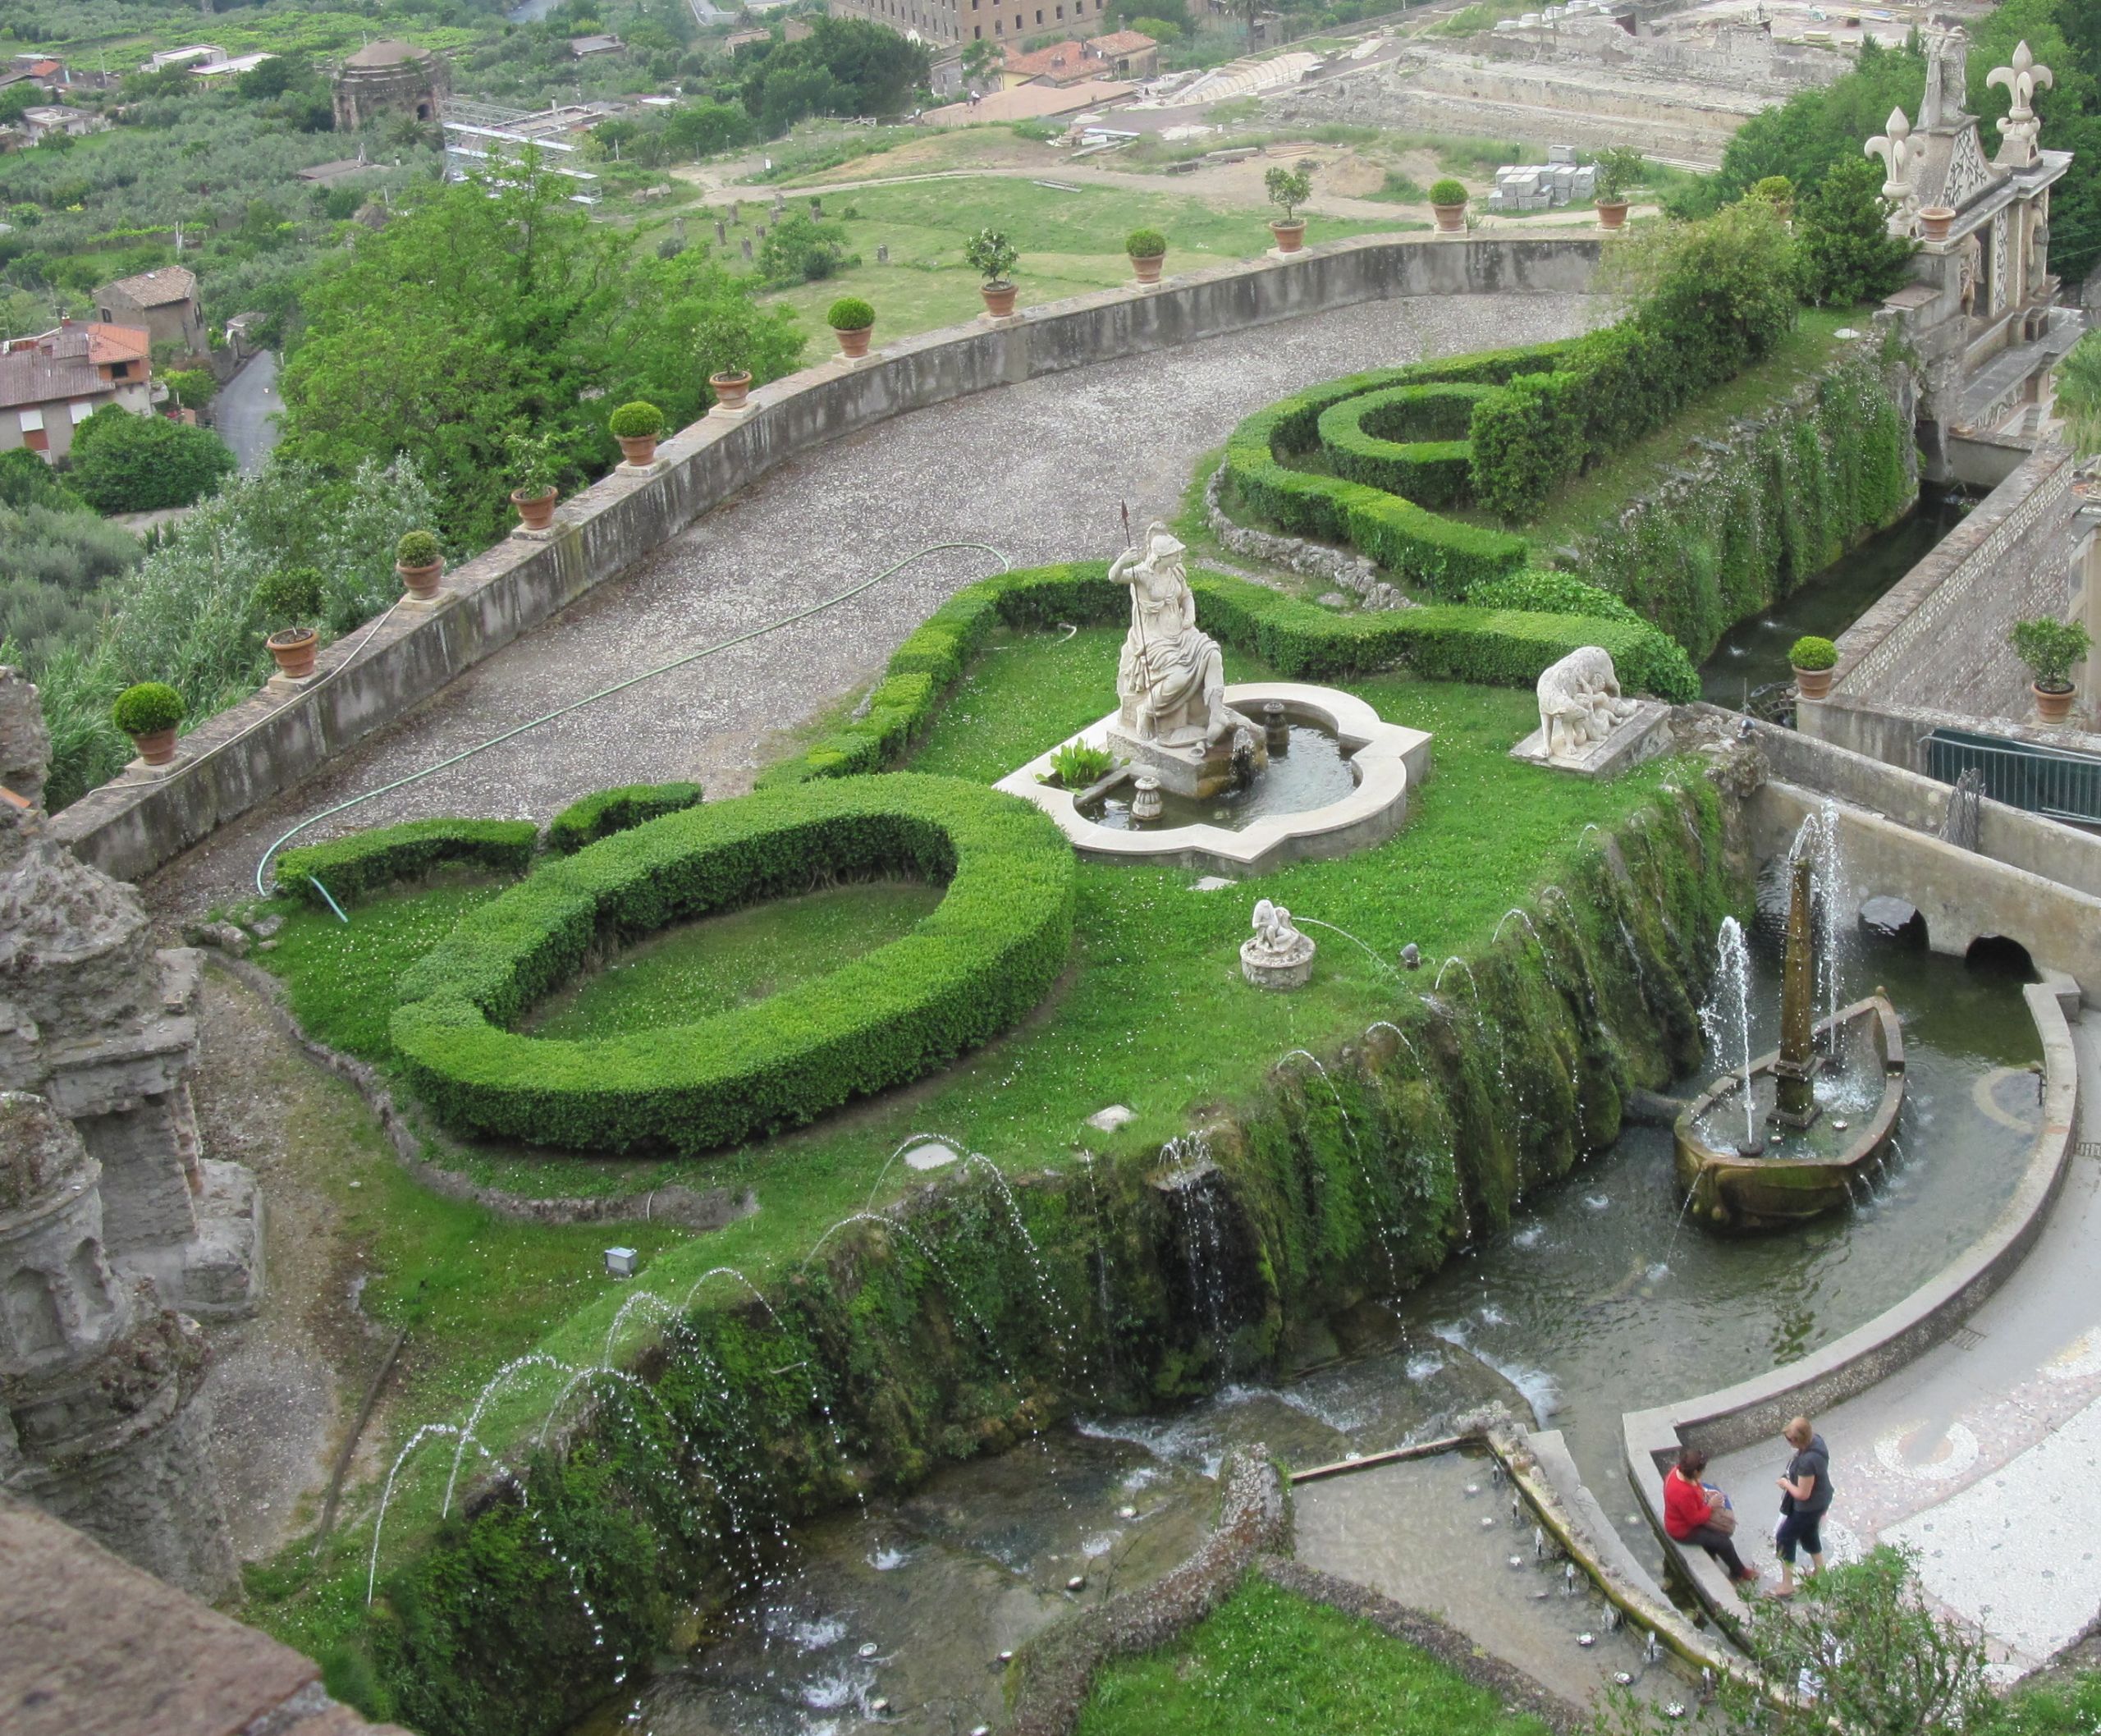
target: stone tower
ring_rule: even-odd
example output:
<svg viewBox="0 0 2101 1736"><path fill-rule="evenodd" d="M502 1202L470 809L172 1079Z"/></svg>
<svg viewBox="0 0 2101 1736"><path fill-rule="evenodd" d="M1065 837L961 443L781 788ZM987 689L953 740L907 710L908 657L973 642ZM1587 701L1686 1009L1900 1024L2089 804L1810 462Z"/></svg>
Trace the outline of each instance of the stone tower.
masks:
<svg viewBox="0 0 2101 1736"><path fill-rule="evenodd" d="M371 44L348 57L332 82L332 100L336 130L353 132L382 114L398 114L420 122L436 122L444 96L449 94L449 70L442 57L407 43L390 40Z"/></svg>
<svg viewBox="0 0 2101 1736"><path fill-rule="evenodd" d="M149 1569L211 1596L231 1587L234 1562L190 1401L207 1354L191 1315L228 1317L252 1308L259 1276L259 1204L253 1175L239 1166L204 1160L187 1082L197 1051L192 1005L200 974L194 951L154 950L137 892L79 860L48 833L39 804L48 749L33 686L0 668L0 1486L35 1500Z"/></svg>

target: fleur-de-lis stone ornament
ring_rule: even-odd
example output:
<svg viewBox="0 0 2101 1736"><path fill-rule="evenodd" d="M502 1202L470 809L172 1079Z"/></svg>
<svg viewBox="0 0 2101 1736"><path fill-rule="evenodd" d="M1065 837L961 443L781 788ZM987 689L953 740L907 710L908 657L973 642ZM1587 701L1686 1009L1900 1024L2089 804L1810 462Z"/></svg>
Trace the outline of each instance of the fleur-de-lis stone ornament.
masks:
<svg viewBox="0 0 2101 1736"><path fill-rule="evenodd" d="M1993 69L1987 76L1987 85L2007 88L2012 101L2009 114L1997 123L2003 141L1995 160L2002 166L2015 168L2030 167L2036 160L2039 123L2031 105L2037 86L2054 88L2054 76L2049 66L2036 62L2025 39L2017 45L2009 66Z"/></svg>
<svg viewBox="0 0 2101 1736"><path fill-rule="evenodd" d="M1887 122L1885 134L1868 140L1864 148L1864 154L1880 157L1885 164L1885 181L1882 195L1892 207L1888 224L1889 233L1906 236L1912 231L1914 194L1910 178L1916 150L1911 140L1911 127L1901 108L1893 108Z"/></svg>

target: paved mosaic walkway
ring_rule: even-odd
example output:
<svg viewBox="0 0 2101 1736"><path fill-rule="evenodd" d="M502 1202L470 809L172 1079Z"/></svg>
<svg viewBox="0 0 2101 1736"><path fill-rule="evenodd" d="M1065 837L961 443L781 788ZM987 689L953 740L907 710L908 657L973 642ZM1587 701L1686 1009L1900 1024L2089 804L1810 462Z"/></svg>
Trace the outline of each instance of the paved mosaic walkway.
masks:
<svg viewBox="0 0 2101 1736"><path fill-rule="evenodd" d="M2101 1146L2090 1108L2081 1127L2085 1138L2041 1238L2018 1270L1955 1336L1865 1393L1814 1419L1833 1452L1833 1515L1824 1528L1826 1546L1840 1558L1885 1541L1915 1550L1924 1587L1941 1605L1985 1630L2004 1661L2024 1671L2047 1660L2078 1637L2101 1611ZM1718 1459L1708 1473L1746 1514L1778 1510L1774 1481L1785 1468L1788 1449L1778 1440ZM2071 1025L2085 1104L2101 1104L2101 1015L2090 1011ZM1746 1558L1765 1566L1774 1560L1769 1531L1751 1540Z"/></svg>
<svg viewBox="0 0 2101 1736"><path fill-rule="evenodd" d="M225 829L149 882L147 896L163 915L189 915L241 895L264 845L303 817L436 762L524 720L647 668L832 595L929 543L967 538L994 544L1020 565L1109 556L1119 546L1119 503L1128 502L1134 524L1177 511L1196 460L1245 415L1286 392L1356 369L1568 334L1591 322L1600 304L1569 296L1509 295L1408 299L1334 311L1137 358L1060 373L901 416L783 465L629 570L453 683L432 702L286 795ZM616 783L697 777L712 796L739 794L791 731L867 686L898 642L952 593L995 569L983 555L936 556L837 610L625 693L356 811L343 827L439 814L547 818L578 796Z"/></svg>

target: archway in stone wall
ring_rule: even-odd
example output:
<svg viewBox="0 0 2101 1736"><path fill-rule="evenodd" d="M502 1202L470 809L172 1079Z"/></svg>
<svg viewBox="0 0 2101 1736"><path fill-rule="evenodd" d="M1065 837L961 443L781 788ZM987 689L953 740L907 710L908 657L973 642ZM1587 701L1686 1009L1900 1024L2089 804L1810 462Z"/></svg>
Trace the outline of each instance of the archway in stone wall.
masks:
<svg viewBox="0 0 2101 1736"><path fill-rule="evenodd" d="M2027 946L2017 941L2003 935L1984 935L1972 941L1965 955L1966 962L1976 967L2003 970L2030 982L2040 979Z"/></svg>

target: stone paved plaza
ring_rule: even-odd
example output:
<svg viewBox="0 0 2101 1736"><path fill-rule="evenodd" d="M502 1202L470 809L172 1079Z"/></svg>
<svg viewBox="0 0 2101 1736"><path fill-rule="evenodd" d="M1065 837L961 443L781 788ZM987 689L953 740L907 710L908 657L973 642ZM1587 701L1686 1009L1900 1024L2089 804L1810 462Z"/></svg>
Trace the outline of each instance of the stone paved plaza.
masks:
<svg viewBox="0 0 2101 1736"><path fill-rule="evenodd" d="M968 539L992 544L1018 566L1114 555L1120 543L1119 502L1128 503L1134 525L1178 511L1195 461L1245 415L1285 393L1353 369L1568 335L1605 315L1605 303L1582 298L1518 295L1413 299L1362 305L1020 384L901 417L785 464L632 570L451 684L435 702L332 763L325 772L222 829L149 885L149 896L164 914L189 915L241 893L265 845L298 820L635 673L832 595L931 543ZM741 793L776 749L770 744L873 679L897 643L954 591L996 569L988 556L956 552L931 557L840 609L614 697L304 835L437 814L547 817L589 790L629 781L698 778L712 796Z"/></svg>

